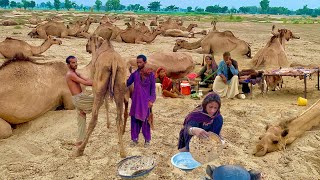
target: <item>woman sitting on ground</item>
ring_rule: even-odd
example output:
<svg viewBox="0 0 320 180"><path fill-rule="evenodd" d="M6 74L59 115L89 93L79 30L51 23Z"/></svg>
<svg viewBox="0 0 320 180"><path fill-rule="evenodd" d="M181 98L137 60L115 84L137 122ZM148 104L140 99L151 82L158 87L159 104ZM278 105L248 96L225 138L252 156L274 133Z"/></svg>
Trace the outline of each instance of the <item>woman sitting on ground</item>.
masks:
<svg viewBox="0 0 320 180"><path fill-rule="evenodd" d="M184 126L181 130L179 135L179 139L178 148L180 152L189 152L189 143L192 137L196 136L200 138L209 138L209 131L219 135L222 128L223 122L223 118L220 112L221 103L219 95L211 91L204 99L201 106L200 104L195 110L188 114L184 122L183 126Z"/></svg>
<svg viewBox="0 0 320 180"><path fill-rule="evenodd" d="M208 79L204 82L207 84L212 84L216 76L216 74L211 76L212 77L208 78L210 75L217 71L218 67L218 66L215 61L213 57L214 56L208 55L206 57L205 55L205 60L206 64L200 71L197 77L201 77L201 82L203 82L207 77Z"/></svg>
<svg viewBox="0 0 320 180"><path fill-rule="evenodd" d="M177 98L180 97L182 98L183 96L179 91L177 87L176 88L176 83L171 79L167 77L166 72L164 68L160 67L156 72L156 83L161 83L162 89L162 95L165 97Z"/></svg>

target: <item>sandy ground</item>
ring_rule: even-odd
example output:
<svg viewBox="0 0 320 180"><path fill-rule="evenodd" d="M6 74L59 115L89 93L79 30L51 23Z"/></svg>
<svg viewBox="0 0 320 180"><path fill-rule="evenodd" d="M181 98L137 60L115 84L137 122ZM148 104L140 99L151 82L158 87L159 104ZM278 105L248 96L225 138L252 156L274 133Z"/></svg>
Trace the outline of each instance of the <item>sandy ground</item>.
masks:
<svg viewBox="0 0 320 180"><path fill-rule="evenodd" d="M308 106L302 107L296 105L297 98L303 95L303 81L296 78L284 77L284 88L280 91L270 92L262 97L257 87L254 88L253 98L228 100L223 98L221 112L224 118L224 125L222 129L222 136L226 139L228 146L222 153L219 159L209 163L217 165L226 164L240 164L249 169L261 170L269 180L285 179L290 180L311 180L320 179L320 128L315 128L307 132L284 151L270 153L263 157L253 157L252 152L259 136L264 132L266 124L275 123L287 118L300 114L319 98L319 91L315 89L316 79L315 75L312 80L308 80ZM85 151L85 156L74 159L69 156L75 150L72 144L75 140L77 127L76 122L76 111L52 111L31 122L20 125L15 129L12 137L0 141L0 179L120 179L117 175L117 164L121 159L118 152L116 128L114 119L110 129L106 128L105 110L102 106L99 116L99 121ZM178 152L177 148L178 134L185 116L202 101L187 98L183 99L166 99L159 97L154 105L155 123L155 129L152 133L152 145L149 149L143 148L143 137L141 136L138 147L133 148L129 147L130 139L130 127L127 125L124 141L128 155L153 155L157 160L157 166L146 179L198 179L205 175L205 165L190 172L184 172L172 166L170 161L172 156ZM289 41L286 46L286 51L290 62L299 62L303 64L320 64L319 54L320 46L319 24L309 25L276 24L280 28L288 28L302 39ZM238 37L250 43L253 56L268 41L272 24L260 23L240 22L242 23L218 23L218 30L230 30ZM67 55L77 55L81 67L90 62L92 56L85 51L86 39L72 38L63 40L62 46L54 45L39 58L39 62L52 61L64 61ZM112 43L117 51L124 57L131 57L143 53L147 55L160 51L172 51L175 38L158 36L152 44L144 45L138 44ZM25 40L31 44L40 45L43 40L28 37L29 28L17 29L0 26L0 42L8 36ZM195 62L201 63L203 56L193 51L180 50L191 54ZM247 67L248 59L237 58L241 69ZM209 23L199 23L198 30L211 28ZM111 118L115 119L115 107L113 103L110 110ZM91 33L99 25L94 23L90 28ZM124 21L120 21L115 24L122 25ZM215 59L221 59L220 55ZM188 24L192 22L184 22Z"/></svg>

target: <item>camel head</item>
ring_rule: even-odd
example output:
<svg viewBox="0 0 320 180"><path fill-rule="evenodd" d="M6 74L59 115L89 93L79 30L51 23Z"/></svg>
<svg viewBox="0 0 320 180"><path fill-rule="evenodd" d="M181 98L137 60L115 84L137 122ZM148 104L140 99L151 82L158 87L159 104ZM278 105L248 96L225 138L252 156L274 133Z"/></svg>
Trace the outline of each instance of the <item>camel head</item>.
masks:
<svg viewBox="0 0 320 180"><path fill-rule="evenodd" d="M292 32L291 30L285 29L278 29L278 32L275 32L275 25L272 26L272 31L271 33L275 36L279 36L281 39L282 37L285 38L288 42L291 39L300 39L300 37L299 36L295 36Z"/></svg>
<svg viewBox="0 0 320 180"><path fill-rule="evenodd" d="M188 41L181 39L177 39L175 45L173 49L173 52L177 52L177 50L182 48L185 42L186 44L187 42Z"/></svg>
<svg viewBox="0 0 320 180"><path fill-rule="evenodd" d="M96 20L92 17L89 17L89 15L85 22L85 24L97 23L96 22L98 21Z"/></svg>
<svg viewBox="0 0 320 180"><path fill-rule="evenodd" d="M89 37L86 45L86 51L91 54L92 52L96 50L101 46L104 41L105 40L101 37L97 35L93 34L93 35Z"/></svg>
<svg viewBox="0 0 320 180"><path fill-rule="evenodd" d="M132 28L131 24L128 22L125 23L125 24L127 27L127 29Z"/></svg>
<svg viewBox="0 0 320 180"><path fill-rule="evenodd" d="M51 43L49 44L56 44L61 45L62 43L62 41L53 37L50 35L49 35L46 40L47 41Z"/></svg>
<svg viewBox="0 0 320 180"><path fill-rule="evenodd" d="M255 156L261 157L270 152L273 152L284 148L285 146L285 142L284 137L286 137L288 133L288 129L285 129L279 126L267 126L266 129L266 133L263 135L259 137L259 141L255 148L254 153Z"/></svg>
<svg viewBox="0 0 320 180"><path fill-rule="evenodd" d="M213 30L216 31L216 23L217 23L214 19L211 23L212 27L213 25Z"/></svg>

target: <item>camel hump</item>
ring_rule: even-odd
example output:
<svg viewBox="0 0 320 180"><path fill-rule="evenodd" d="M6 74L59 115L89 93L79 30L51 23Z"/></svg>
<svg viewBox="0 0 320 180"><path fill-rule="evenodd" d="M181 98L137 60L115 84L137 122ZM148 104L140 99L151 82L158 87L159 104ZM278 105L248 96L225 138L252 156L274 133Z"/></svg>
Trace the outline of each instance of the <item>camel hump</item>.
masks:
<svg viewBox="0 0 320 180"><path fill-rule="evenodd" d="M33 62L33 60L25 56L23 53L19 52L20 53L16 53L13 58L10 59L4 62L0 67L0 69L1 69L6 66L10 64L15 62L19 62L24 61Z"/></svg>
<svg viewBox="0 0 320 180"><path fill-rule="evenodd" d="M5 41L6 40L18 40L11 37L6 37Z"/></svg>

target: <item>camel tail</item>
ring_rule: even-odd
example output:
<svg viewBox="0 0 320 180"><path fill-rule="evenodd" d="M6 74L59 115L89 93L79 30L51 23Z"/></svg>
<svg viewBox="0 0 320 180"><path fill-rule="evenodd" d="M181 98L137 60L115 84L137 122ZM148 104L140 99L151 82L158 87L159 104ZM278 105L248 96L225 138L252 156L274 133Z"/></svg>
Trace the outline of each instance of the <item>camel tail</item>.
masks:
<svg viewBox="0 0 320 180"><path fill-rule="evenodd" d="M114 87L117 71L118 67L118 63L119 62L115 61L112 63L111 74L111 78L110 83L111 81L110 91L112 97L114 94Z"/></svg>

